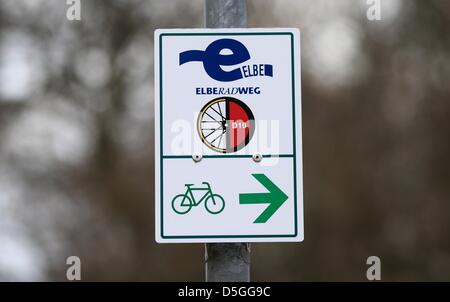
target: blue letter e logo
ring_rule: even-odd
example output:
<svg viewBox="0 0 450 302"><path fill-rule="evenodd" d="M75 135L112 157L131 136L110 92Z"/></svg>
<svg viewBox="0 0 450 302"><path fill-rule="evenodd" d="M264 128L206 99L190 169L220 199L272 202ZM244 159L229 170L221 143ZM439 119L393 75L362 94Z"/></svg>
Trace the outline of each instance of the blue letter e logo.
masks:
<svg viewBox="0 0 450 302"><path fill-rule="evenodd" d="M224 71L220 66L233 66L244 62L250 59L250 55L246 47L238 41L231 39L219 39L210 44L205 51L195 50L185 51L180 54L180 65L193 61L201 61L207 74L212 78L218 81L229 82L243 78L242 71L238 68L228 71ZM225 49L230 50L232 54L219 54Z"/></svg>

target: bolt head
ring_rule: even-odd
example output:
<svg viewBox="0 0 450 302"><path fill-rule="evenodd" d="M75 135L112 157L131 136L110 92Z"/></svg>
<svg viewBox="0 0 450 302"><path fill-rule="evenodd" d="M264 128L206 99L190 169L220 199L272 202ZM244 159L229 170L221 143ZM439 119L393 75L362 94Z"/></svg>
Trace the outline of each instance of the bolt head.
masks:
<svg viewBox="0 0 450 302"><path fill-rule="evenodd" d="M261 162L263 158L262 154L258 153L254 153L252 157L255 162Z"/></svg>
<svg viewBox="0 0 450 302"><path fill-rule="evenodd" d="M193 153L192 158L194 161L195 162L199 162L201 161L203 156L202 155L201 153L195 152L197 153Z"/></svg>

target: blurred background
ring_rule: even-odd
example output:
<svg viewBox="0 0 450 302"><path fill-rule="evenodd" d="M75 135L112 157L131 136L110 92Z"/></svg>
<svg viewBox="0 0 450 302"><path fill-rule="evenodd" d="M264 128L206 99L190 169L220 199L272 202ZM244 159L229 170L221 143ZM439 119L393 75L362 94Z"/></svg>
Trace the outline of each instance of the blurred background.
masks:
<svg viewBox="0 0 450 302"><path fill-rule="evenodd" d="M154 218L153 31L157 28L191 28L204 26L203 0L81 0L81 21L68 21L66 0L1 0L0 5L0 281L66 281L66 257L74 255L81 257L83 281L204 281L204 246L200 244L179 244L159 245L154 242ZM258 281L366 281L366 258L373 255L381 257L382 281L450 281L450 14L450 2L446 0L381 0L381 21L368 21L366 0L327 0L291 1L249 0L248 5L249 27L298 27L302 32L302 89L304 164L305 242L298 244L252 244L252 279Z"/></svg>

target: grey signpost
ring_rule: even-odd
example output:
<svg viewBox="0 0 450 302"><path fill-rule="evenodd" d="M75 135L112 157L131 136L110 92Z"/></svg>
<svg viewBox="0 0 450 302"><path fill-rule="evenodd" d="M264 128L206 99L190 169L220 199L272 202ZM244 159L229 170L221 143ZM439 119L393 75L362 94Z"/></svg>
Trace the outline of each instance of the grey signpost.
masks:
<svg viewBox="0 0 450 302"><path fill-rule="evenodd" d="M206 272L206 282L246 282L250 281L250 244L246 243L207 243L205 252ZM205 25L209 28L243 28L247 27L247 5L246 0L205 0Z"/></svg>

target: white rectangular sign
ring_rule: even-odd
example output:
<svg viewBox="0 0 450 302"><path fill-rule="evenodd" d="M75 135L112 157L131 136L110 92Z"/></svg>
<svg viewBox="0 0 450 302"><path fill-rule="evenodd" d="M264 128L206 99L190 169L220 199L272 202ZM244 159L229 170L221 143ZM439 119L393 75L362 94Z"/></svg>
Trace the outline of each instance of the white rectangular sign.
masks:
<svg viewBox="0 0 450 302"><path fill-rule="evenodd" d="M286 242L303 240L303 205L300 46L300 34L298 29L163 29L155 31L155 192L156 240L160 242Z"/></svg>

